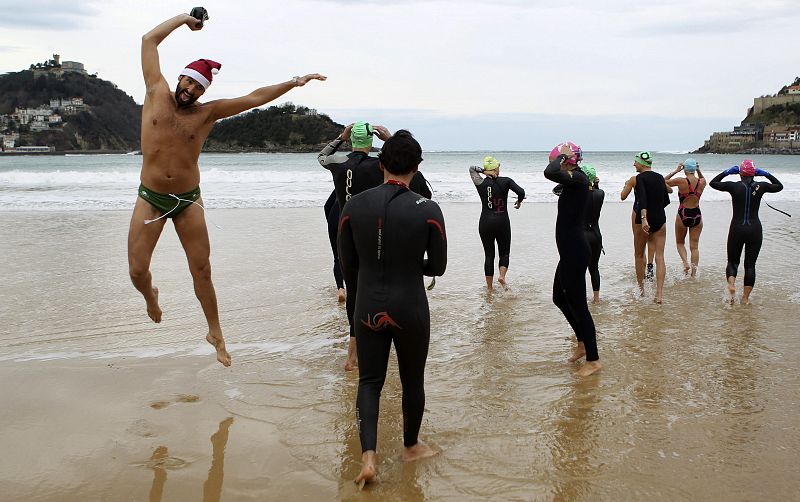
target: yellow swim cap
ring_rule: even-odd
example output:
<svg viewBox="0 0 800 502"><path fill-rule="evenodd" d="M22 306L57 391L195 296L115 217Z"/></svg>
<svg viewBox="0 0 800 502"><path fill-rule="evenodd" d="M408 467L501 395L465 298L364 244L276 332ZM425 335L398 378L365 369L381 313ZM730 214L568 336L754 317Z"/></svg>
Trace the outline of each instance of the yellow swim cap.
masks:
<svg viewBox="0 0 800 502"><path fill-rule="evenodd" d="M499 169L500 163L498 160L491 156L486 156L483 160L483 168L485 172L497 171Z"/></svg>

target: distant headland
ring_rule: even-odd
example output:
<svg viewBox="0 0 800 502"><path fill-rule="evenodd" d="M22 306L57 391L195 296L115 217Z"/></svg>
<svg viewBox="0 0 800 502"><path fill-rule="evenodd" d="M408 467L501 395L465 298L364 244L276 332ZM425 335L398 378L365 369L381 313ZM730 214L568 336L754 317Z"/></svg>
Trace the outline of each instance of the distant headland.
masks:
<svg viewBox="0 0 800 502"><path fill-rule="evenodd" d="M791 85L784 86L776 95L755 97L753 106L748 109L747 115L739 126L735 126L732 132L715 132L695 153L729 153L752 154L800 154L800 77L797 77Z"/></svg>

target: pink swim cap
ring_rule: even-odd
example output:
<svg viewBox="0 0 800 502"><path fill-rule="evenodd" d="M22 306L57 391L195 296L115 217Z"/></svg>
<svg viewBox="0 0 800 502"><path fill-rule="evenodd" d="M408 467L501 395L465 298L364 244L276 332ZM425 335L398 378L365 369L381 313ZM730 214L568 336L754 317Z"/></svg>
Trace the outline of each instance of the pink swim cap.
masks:
<svg viewBox="0 0 800 502"><path fill-rule="evenodd" d="M739 173L742 176L755 176L756 169L754 164L752 160L747 159L742 162L740 166Z"/></svg>
<svg viewBox="0 0 800 502"><path fill-rule="evenodd" d="M551 161L560 155L560 151L561 147L565 144L569 146L574 155L565 161L569 164L577 165L578 162L582 160L582 151L580 147L572 142L568 141L565 143L561 143L554 147L550 153L549 158Z"/></svg>

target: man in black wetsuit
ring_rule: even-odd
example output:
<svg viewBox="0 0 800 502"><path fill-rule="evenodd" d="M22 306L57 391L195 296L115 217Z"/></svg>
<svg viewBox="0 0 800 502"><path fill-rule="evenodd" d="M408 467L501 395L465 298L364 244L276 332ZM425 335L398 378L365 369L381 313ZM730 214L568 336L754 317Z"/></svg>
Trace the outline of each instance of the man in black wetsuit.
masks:
<svg viewBox="0 0 800 502"><path fill-rule="evenodd" d="M669 196L671 189L667 185L663 176L651 170L653 159L650 152L643 151L635 156L634 166L638 173L636 181L636 198L639 203L641 218L641 231L645 234L644 238L634 239L637 246L635 250L637 280L640 290L644 295L644 260L645 246L653 246L655 250L656 278L656 293L654 302L661 305L663 297L663 288L666 272L664 257L664 251L666 239L666 215L664 208L670 203Z"/></svg>
<svg viewBox="0 0 800 502"><path fill-rule="evenodd" d="M758 214L761 199L764 193L776 193L783 189L782 183L768 172L754 167L752 160L745 160L741 165L730 168L717 175L710 183L711 188L730 193L732 201L733 211L727 242L727 259L726 276L729 294L729 302L733 304L736 290L734 285L743 248L745 254L744 265L745 269L744 286L741 303L747 305L754 285L756 274L755 266L762 243L763 233L762 227ZM723 177L731 174L740 174L741 180L737 182L722 182ZM754 176L765 176L770 182L754 182Z"/></svg>
<svg viewBox="0 0 800 502"><path fill-rule="evenodd" d="M562 312L575 333L578 343L570 362L575 362L586 356L586 364L576 373L581 376L587 376L601 370L597 348L595 326L587 305L585 276L590 257L589 249L584 236L584 213L589 193L589 179L577 166L582 156L581 148L569 143L558 146L557 157L551 152L551 160L544 172L546 178L563 186L559 196L556 226L556 243L560 258L556 269L553 286L553 302Z"/></svg>
<svg viewBox="0 0 800 502"><path fill-rule="evenodd" d="M379 125L373 126L363 120L346 126L341 134L324 148L318 155L318 162L332 173L336 197L340 210L352 196L383 183L384 177L378 158L369 156L372 149L373 135L385 142L392 136L388 129ZM344 367L347 372L353 370L357 364L356 344L353 328L353 315L354 301L347 295L346 305L350 335L347 360ZM433 196L422 173L416 173L409 186L411 190L427 198ZM349 139L354 150L348 154L336 152Z"/></svg>
<svg viewBox="0 0 800 502"><path fill-rule="evenodd" d="M492 292L495 251L495 240L499 255L499 282L504 288L506 285L505 278L510 262L511 228L509 216L507 210L507 200L509 189L517 195L517 200L513 207L519 209L525 196L524 190L515 183L511 178L499 176L500 164L494 157L486 156L483 162L483 167L471 166L469 170L471 178L479 194L482 208L479 223L479 234L483 245L485 256L484 270L487 289ZM486 174L485 178L480 177L480 173Z"/></svg>
<svg viewBox="0 0 800 502"><path fill-rule="evenodd" d="M385 380L391 345L395 346L402 389L404 460L413 460L433 455L435 451L417 440L425 405L424 374L430 335L430 316L423 275L438 277L444 273L446 265L446 233L441 211L436 203L409 190L408 186L422 159L420 146L408 131L400 130L386 142L379 156L386 183L352 197L342 210L339 234L339 254L348 289L348 299L355 298L355 328L359 366L359 382L356 408L362 451L363 467L355 482L369 482L375 479L377 428L380 394Z"/></svg>

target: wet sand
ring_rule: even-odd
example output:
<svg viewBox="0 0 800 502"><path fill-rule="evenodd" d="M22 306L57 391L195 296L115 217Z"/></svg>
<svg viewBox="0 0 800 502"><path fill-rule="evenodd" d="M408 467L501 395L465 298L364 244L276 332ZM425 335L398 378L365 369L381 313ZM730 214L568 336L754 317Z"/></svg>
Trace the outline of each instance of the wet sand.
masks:
<svg viewBox="0 0 800 502"><path fill-rule="evenodd" d="M393 363L383 393L379 438L379 483L358 494L353 483L360 455L354 408L357 375L342 372L346 343L345 310L336 302L322 208L211 211L212 259L223 327L234 359L228 370L215 363L210 346L202 342L204 322L175 233L168 225L154 256L153 272L165 315L160 326L148 322L142 300L128 282L125 243L129 213L0 213L0 278L0 380L0 442L6 453L0 456L1 500L437 500L767 500L795 498L800 482L796 472L800 435L796 427L800 404L796 335L800 320L799 273L792 258L800 252L798 223L762 207L765 234L752 306L724 304L724 256L730 204L706 203L699 278L683 278L669 222L664 306L652 305L652 289L640 300L633 275L629 204L606 204L601 221L606 253L601 259L602 303L593 307L604 371L583 380L572 375L576 366L565 363L574 338L550 298L556 255L553 239L555 204L529 204L512 213L513 240L508 290L487 295L483 287L481 246L477 234L478 205L444 204L449 242L449 269L431 293L432 338L427 370L427 403L421 438L444 451L437 458L402 464L400 386ZM800 213L800 204L782 204L791 214Z"/></svg>

